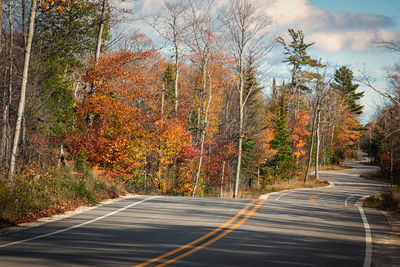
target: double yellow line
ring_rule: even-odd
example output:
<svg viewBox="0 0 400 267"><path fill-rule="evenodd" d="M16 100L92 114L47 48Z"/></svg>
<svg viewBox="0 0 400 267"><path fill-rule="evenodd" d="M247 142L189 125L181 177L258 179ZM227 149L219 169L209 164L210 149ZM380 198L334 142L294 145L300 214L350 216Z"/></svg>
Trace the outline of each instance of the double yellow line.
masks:
<svg viewBox="0 0 400 267"><path fill-rule="evenodd" d="M353 188L347 188L331 190L327 191L323 191L311 196L308 201L308 203L312 204L316 198L320 197L319 196L335 192L349 191L353 191L361 189L370 186L366 183L360 183L360 185L364 185L359 187Z"/></svg>
<svg viewBox="0 0 400 267"><path fill-rule="evenodd" d="M162 255L135 266L136 267L140 267L145 266L149 264L154 263L176 254L188 248L193 247L189 250L185 252L156 265L160 267L173 263L202 249L212 244L218 240L222 238L237 228L249 219L258 209L266 200L262 200L257 203L242 219L234 224L231 224L236 220L250 208L257 200L253 200L242 209L235 215L233 217L217 228L203 236L176 249L166 253ZM207 241L198 245L202 241L212 236L226 228L230 224L231 226L221 233Z"/></svg>

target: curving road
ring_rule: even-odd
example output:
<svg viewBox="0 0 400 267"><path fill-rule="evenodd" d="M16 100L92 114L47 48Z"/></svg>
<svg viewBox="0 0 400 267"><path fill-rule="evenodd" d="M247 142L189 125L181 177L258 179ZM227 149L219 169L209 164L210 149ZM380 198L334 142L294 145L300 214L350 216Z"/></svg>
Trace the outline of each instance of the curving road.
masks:
<svg viewBox="0 0 400 267"><path fill-rule="evenodd" d="M386 186L382 183L363 180L358 177L360 173L371 171L372 168L352 161L353 169L320 172L322 177L332 182L332 186L316 189L305 189L280 192L264 196L257 200L240 200L209 198L163 197L140 196L124 199L63 220L11 234L0 236L0 266L207 266L400 266L400 247L386 242L391 233L384 216L376 210L355 207L355 203L360 197L380 191Z"/></svg>

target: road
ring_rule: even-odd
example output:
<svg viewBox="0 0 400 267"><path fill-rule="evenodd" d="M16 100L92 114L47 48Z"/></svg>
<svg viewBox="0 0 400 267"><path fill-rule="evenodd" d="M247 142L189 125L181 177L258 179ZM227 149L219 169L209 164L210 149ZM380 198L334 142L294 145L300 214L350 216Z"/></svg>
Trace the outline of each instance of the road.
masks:
<svg viewBox="0 0 400 267"><path fill-rule="evenodd" d="M11 234L0 236L0 266L206 266L400 266L400 247L388 244L382 241L390 234L390 229L381 213L373 209L365 209L353 206L359 197L381 191L384 185L378 182L363 180L357 177L360 173L370 171L372 167L351 163L355 168L346 170L321 172L321 176L335 184L325 188L294 190L275 193L258 200L241 199L237 200L228 199L206 198L138 196L121 200L59 221Z"/></svg>

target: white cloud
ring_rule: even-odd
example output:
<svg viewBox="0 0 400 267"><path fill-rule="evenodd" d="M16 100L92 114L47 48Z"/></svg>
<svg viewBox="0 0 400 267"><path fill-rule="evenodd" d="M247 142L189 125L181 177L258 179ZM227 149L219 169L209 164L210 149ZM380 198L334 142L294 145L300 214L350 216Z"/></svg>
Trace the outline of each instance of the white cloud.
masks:
<svg viewBox="0 0 400 267"><path fill-rule="evenodd" d="M400 39L400 33L387 29L394 24L392 19L386 16L369 13L359 13L339 11L328 11L312 5L309 0L256 0L264 11L265 15L271 16L273 20L272 31L286 38L288 28L292 28L296 30L303 30L306 38L306 42L315 42L315 47L329 53L334 53L342 50L361 51L374 46L373 42L384 40L389 40ZM140 1L140 13L145 14L153 12L161 8L163 0L144 0ZM215 0L216 8L228 3L228 0ZM134 1L125 1L131 3ZM120 0L111 0L114 1L122 1Z"/></svg>
<svg viewBox="0 0 400 267"><path fill-rule="evenodd" d="M287 36L285 31L289 28L297 30L302 30L305 34L307 42L316 42L315 47L330 53L337 52L343 49L347 49L353 51L360 51L373 46L374 41L400 39L400 33L386 29L394 24L391 18L382 15L370 14L362 14L351 12L327 11L311 5L309 0L257 0L265 9L265 14L273 18L275 32L280 32L285 36Z"/></svg>
<svg viewBox="0 0 400 267"><path fill-rule="evenodd" d="M131 0L110 0L110 2L108 2L112 5L110 6L114 6L123 9L133 9L138 3L137 1Z"/></svg>

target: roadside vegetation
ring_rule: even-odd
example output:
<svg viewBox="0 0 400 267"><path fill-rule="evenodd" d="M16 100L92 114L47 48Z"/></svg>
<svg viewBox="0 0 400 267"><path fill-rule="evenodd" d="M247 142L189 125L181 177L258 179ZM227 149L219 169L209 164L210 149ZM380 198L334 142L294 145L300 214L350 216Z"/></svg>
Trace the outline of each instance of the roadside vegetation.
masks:
<svg viewBox="0 0 400 267"><path fill-rule="evenodd" d="M400 213L400 191L398 185L392 185L387 188L384 192L380 194L376 194L368 197L363 204L364 207L375 208L386 211ZM385 182L390 185L392 179L388 175L381 171L375 172L367 173L360 175L361 178L378 181Z"/></svg>
<svg viewBox="0 0 400 267"><path fill-rule="evenodd" d="M363 137L368 151L378 151L387 170L389 146L392 159L398 158L398 132L393 125L399 121L395 115L390 122L371 124L364 128L360 122L363 107L359 102L363 94L350 67L344 66L334 69L317 56L311 56L309 50L315 43L309 42L300 29L288 29L287 33L277 38L269 35L273 21L262 13L255 0L235 0L217 8L214 1L166 0L159 11L139 19L157 34L156 42L141 32L119 31L126 36L111 36L118 31L118 23L137 21L132 11L112 6L115 1L103 0L32 0L22 1L0 0L4 13L0 13L0 66L2 81L0 85L1 104L0 155L0 221L5 225L70 209L82 204L92 205L103 199L131 192L149 194L214 197L255 197L261 194L280 190L325 185L318 177L319 169L336 168L345 158L354 158L362 133L369 131ZM272 62L279 61L286 69L286 78L270 72ZM392 160L392 171L398 172L398 160ZM272 59L271 49L280 52L279 58ZM309 174L314 171L315 179Z"/></svg>
<svg viewBox="0 0 400 267"><path fill-rule="evenodd" d="M381 194L368 197L365 201L363 205L365 207L375 208L386 211L393 212L400 214L400 192L399 188L395 187L397 188L392 188Z"/></svg>
<svg viewBox="0 0 400 267"><path fill-rule="evenodd" d="M88 167L83 165L76 167L40 167L30 165L19 171L12 183L4 182L4 180L0 180L0 228L15 225L22 222L34 221L38 218L50 216L74 209L80 206L88 206L97 204L104 199L114 198L134 190L129 184L121 180L111 180L101 177Z"/></svg>
<svg viewBox="0 0 400 267"><path fill-rule="evenodd" d="M241 198L258 198L260 195L270 193L286 190L305 188L310 188L321 187L329 185L328 181L321 179L316 179L314 175L310 175L308 184L305 184L302 178L294 179L287 181L280 181L275 184L266 185L262 187L260 186L253 190L242 191L240 195Z"/></svg>

